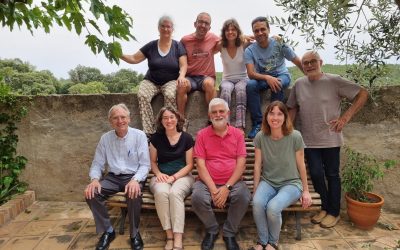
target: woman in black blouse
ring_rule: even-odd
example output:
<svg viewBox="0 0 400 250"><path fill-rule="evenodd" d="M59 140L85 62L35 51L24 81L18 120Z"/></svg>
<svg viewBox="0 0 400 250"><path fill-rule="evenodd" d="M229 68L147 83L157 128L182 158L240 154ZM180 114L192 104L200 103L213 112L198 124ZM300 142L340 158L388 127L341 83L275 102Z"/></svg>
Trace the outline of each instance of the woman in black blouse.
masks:
<svg viewBox="0 0 400 250"><path fill-rule="evenodd" d="M191 171L193 167L193 146L194 142L190 134L182 131L183 121L180 114L173 108L168 106L162 108L159 113L156 121L157 131L150 139L150 147L151 169L155 176L151 179L150 186L150 191L154 194L157 213L163 228L166 231L167 241L164 249L183 249L182 238L184 230L184 222L185 216L184 199L190 192L191 187L194 181Z"/></svg>

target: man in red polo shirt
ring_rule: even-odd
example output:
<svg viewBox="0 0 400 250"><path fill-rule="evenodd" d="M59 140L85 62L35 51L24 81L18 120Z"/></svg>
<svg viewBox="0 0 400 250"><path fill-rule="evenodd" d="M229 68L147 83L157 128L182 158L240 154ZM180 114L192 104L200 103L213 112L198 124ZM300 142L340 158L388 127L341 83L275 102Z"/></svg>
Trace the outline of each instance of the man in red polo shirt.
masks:
<svg viewBox="0 0 400 250"><path fill-rule="evenodd" d="M201 249L213 249L214 243L218 236L219 226L212 208L224 208L229 203L227 218L223 226L223 238L227 248L233 250L240 249L235 237L240 223L247 210L251 197L250 192L246 185L241 179L243 173L245 169L246 151L243 133L238 129L228 124L228 121L230 113L228 104L223 99L217 98L213 98L209 105L209 117L212 124L198 132L194 151L194 155L196 159L199 178L193 186L192 201L192 206L193 210L204 224L207 232L202 242Z"/></svg>

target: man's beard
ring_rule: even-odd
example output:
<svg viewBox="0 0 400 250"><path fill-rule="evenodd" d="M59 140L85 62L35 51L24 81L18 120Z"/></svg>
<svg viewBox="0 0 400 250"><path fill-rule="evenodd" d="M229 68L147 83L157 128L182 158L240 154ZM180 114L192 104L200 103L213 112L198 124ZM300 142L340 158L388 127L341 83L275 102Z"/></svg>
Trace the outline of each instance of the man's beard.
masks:
<svg viewBox="0 0 400 250"><path fill-rule="evenodd" d="M224 128L228 123L228 119L224 118L220 119L211 119L212 124L214 128Z"/></svg>

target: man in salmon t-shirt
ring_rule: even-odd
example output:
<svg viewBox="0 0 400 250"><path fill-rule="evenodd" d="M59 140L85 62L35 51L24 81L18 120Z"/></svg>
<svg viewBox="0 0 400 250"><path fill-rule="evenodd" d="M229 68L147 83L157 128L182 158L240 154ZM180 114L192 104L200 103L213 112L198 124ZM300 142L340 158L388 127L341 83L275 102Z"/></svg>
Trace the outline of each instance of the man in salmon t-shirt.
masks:
<svg viewBox="0 0 400 250"><path fill-rule="evenodd" d="M187 100L187 94L197 90L204 91L205 93L206 104L208 105L211 99L216 96L215 83L216 76L215 73L214 54L218 52L217 45L220 39L217 35L209 31L211 27L211 17L208 13L202 12L197 17L194 26L196 29L194 33L184 36L181 40L181 42L185 47L187 54L188 67L186 77L190 81L178 83L177 90L177 109L184 117ZM186 118L185 121L187 123Z"/></svg>
<svg viewBox="0 0 400 250"><path fill-rule="evenodd" d="M229 203L227 218L223 226L223 239L228 250L240 249L235 237L240 223L247 210L251 197L250 191L242 180L242 175L245 169L246 151L243 134L240 129L230 126L228 122L230 112L228 104L225 100L219 98L215 98L210 101L208 113L212 124L198 132L194 149L199 178L194 184L192 188L192 206L193 210L206 227L206 234L203 240L201 249L213 249L214 243L218 236L219 226L212 208L225 208Z"/></svg>

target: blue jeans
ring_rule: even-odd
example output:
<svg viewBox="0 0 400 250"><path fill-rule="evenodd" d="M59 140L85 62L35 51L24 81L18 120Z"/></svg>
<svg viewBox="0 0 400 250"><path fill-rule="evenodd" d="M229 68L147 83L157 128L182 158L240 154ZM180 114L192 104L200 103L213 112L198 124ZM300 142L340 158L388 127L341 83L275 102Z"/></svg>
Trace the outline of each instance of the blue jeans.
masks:
<svg viewBox="0 0 400 250"><path fill-rule="evenodd" d="M279 188L275 188L273 187L265 181L261 180L258 186L255 194L253 198L253 217L256 224L259 240L259 242L263 244L272 243L276 244L278 241L282 223L282 217L281 213L283 209L289 206L295 202L301 197L302 192L296 185L286 185Z"/></svg>
<svg viewBox="0 0 400 250"><path fill-rule="evenodd" d="M252 125L254 126L258 124L261 124L262 120L262 116L260 96L260 90L266 90L270 88L267 82L259 80L249 80L247 83L246 89L248 109L249 109L251 115ZM289 74L283 74L285 75L276 76L280 81L282 86L280 91L276 92L271 92L271 102L277 100L284 101L284 91L289 85L291 80Z"/></svg>
<svg viewBox="0 0 400 250"><path fill-rule="evenodd" d="M335 147L331 148L305 148L305 154L312 181L316 192L320 194L322 205L322 210L325 210L329 214L335 217L339 215L340 211L341 187L341 181L339 173L340 161L340 147Z"/></svg>

